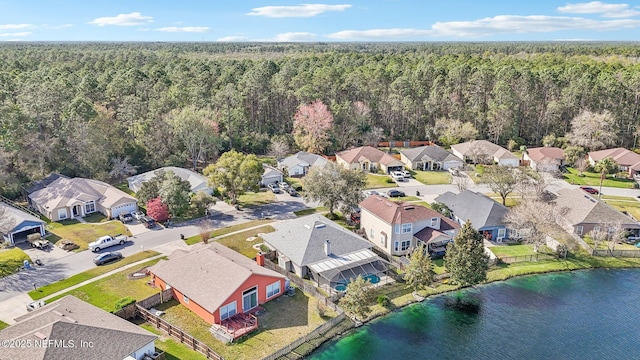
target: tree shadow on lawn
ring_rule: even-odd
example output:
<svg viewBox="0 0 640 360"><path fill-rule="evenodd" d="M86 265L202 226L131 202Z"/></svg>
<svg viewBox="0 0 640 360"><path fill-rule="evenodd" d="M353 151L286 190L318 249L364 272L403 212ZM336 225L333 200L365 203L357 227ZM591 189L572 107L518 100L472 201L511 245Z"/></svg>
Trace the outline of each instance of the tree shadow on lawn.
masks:
<svg viewBox="0 0 640 360"><path fill-rule="evenodd" d="M7 291L16 291L25 292L34 290L34 284L38 287L46 285L63 279L68 276L64 273L68 266L64 264L55 263L47 265L46 263L42 266L32 265L32 269L28 270L22 270L12 275L0 279L0 289Z"/></svg>

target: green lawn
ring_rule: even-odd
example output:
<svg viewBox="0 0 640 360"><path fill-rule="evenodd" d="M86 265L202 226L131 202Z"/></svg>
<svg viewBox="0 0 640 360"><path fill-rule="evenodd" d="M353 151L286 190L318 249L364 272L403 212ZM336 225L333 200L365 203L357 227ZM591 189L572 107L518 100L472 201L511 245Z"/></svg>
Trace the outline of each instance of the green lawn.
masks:
<svg viewBox="0 0 640 360"><path fill-rule="evenodd" d="M53 298L46 302L50 303L67 295L72 295L97 307L109 312L114 311L116 301L125 297L132 297L137 300L142 300L158 292L158 289L154 289L145 283L151 279L148 277L132 280L127 279L128 274L136 271L136 268L132 268L117 273L67 292ZM156 259L141 264L138 269L150 266L158 262L161 259Z"/></svg>
<svg viewBox="0 0 640 360"><path fill-rule="evenodd" d="M507 257L524 256L537 255L533 248L533 245L529 244L509 244L507 245L490 247L491 251L498 257ZM545 246L541 246L538 253L550 254L554 252Z"/></svg>
<svg viewBox="0 0 640 360"><path fill-rule="evenodd" d="M395 181L388 175L367 173L367 182L366 189L380 188L391 187L395 187L396 185Z"/></svg>
<svg viewBox="0 0 640 360"><path fill-rule="evenodd" d="M259 228L245 231L231 235L225 236L215 240L216 241L235 251L240 253L249 258L254 259L258 250L254 249L252 246L263 242L260 238L251 241L247 241L248 238L253 237L260 233L268 233L276 230L268 224Z"/></svg>
<svg viewBox="0 0 640 360"><path fill-rule="evenodd" d="M179 342L170 337L165 333L157 329L151 324L146 323L141 325L141 327L159 336L158 340L155 341L155 348L162 351L165 353L165 360L179 360L183 359L206 360L206 357L202 354L193 350L186 345Z"/></svg>
<svg viewBox="0 0 640 360"><path fill-rule="evenodd" d="M415 170L413 177L417 180L424 184L428 185L441 184L451 184L452 178L448 171L423 171Z"/></svg>
<svg viewBox="0 0 640 360"><path fill-rule="evenodd" d="M275 195L270 191L261 191L256 193L252 192L248 192L245 194L238 197L238 204L242 207L249 207L262 205L274 202L276 199Z"/></svg>
<svg viewBox="0 0 640 360"><path fill-rule="evenodd" d="M292 177L288 177L284 180L288 183L295 189L300 188L300 189L304 189L304 178Z"/></svg>
<svg viewBox="0 0 640 360"><path fill-rule="evenodd" d="M636 199L631 197L617 196L612 196L602 195L602 200L611 206L620 211L624 211L628 213L636 219L640 219L640 203Z"/></svg>
<svg viewBox="0 0 640 360"><path fill-rule="evenodd" d="M26 253L20 249L15 247L11 249L6 249L0 250L0 277L4 277L12 274L16 272L23 264L24 260L28 260L31 261L30 257Z"/></svg>
<svg viewBox="0 0 640 360"><path fill-rule="evenodd" d="M389 198L393 201L402 201L407 202L420 201L421 199L415 196L407 195L409 196Z"/></svg>
<svg viewBox="0 0 640 360"><path fill-rule="evenodd" d="M270 223L274 220L268 220L255 220L240 224L214 230L209 234L210 238L214 238L226 235L227 234L245 229ZM202 241L200 234L184 239L189 246Z"/></svg>
<svg viewBox="0 0 640 360"><path fill-rule="evenodd" d="M181 328L198 339L206 343L215 351L226 359L259 359L272 353L309 332L321 324L328 318L335 316L333 312L323 307L325 318L320 315L321 309L316 299L298 290L294 297L286 297L282 296L263 305L266 311L263 315L259 316L259 329L234 343L226 345L213 337L209 330L210 325L186 308L173 300L155 307L166 312L164 319Z"/></svg>
<svg viewBox="0 0 640 360"><path fill-rule="evenodd" d="M109 221L109 220L106 216L101 213L97 212L90 214L83 218L86 222L91 223L103 223Z"/></svg>
<svg viewBox="0 0 640 360"><path fill-rule="evenodd" d="M114 186L118 189L134 197L135 197L135 192L132 191L128 186L128 182L124 181L126 182L119 183L115 185Z"/></svg>
<svg viewBox="0 0 640 360"><path fill-rule="evenodd" d="M508 195L506 199L506 205L504 206L511 207L512 207L518 204L520 200L520 197L516 195ZM484 194L500 204L502 204L502 198L499 194L495 193Z"/></svg>
<svg viewBox="0 0 640 360"><path fill-rule="evenodd" d="M110 235L125 234L131 237L131 234L125 226L119 221L115 220L97 224L86 223L81 223L76 220L66 220L58 222L53 222L49 224L49 231L56 236L47 238L54 243L60 239L68 239L79 245L81 247L76 251L80 251L88 248L88 243L95 241L99 236Z"/></svg>
<svg viewBox="0 0 640 360"><path fill-rule="evenodd" d="M132 263L154 256L161 254L150 250L146 250L110 264L97 267L81 273L77 274L65 279L39 288L28 293L33 300L37 300L45 297L85 281Z"/></svg>
<svg viewBox="0 0 640 360"><path fill-rule="evenodd" d="M1 330L9 326L10 325L2 321L0 321L0 330Z"/></svg>
<svg viewBox="0 0 640 360"><path fill-rule="evenodd" d="M593 172L583 172L583 176L578 176L578 170L572 168L568 168L569 173L563 173L563 178L571 184L580 185L584 185L596 187L600 187L600 174ZM635 182L633 180L622 178L614 178L610 175L607 175L607 177L603 182L603 187L629 188L633 188Z"/></svg>

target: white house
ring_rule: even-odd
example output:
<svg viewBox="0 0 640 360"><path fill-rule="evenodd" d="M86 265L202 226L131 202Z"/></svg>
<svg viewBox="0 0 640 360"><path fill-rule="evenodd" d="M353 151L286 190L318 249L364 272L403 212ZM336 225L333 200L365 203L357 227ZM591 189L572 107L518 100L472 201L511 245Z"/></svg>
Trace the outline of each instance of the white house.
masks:
<svg viewBox="0 0 640 360"><path fill-rule="evenodd" d="M283 171L286 171L287 175L293 177L306 175L311 167L324 167L328 161L322 156L302 151L283 159L278 162L278 168Z"/></svg>
<svg viewBox="0 0 640 360"><path fill-rule="evenodd" d="M264 164L262 164L264 171L260 181L260 185L264 187L272 183L279 183L283 181L284 177L283 173L279 170L271 166Z"/></svg>
<svg viewBox="0 0 640 360"><path fill-rule="evenodd" d="M508 166L515 167L519 166L519 160L517 156L500 146L485 140L475 140L473 141L457 144L451 146L451 150L454 155L464 160L468 160L474 163L486 163L488 164L495 163L502 166Z"/></svg>

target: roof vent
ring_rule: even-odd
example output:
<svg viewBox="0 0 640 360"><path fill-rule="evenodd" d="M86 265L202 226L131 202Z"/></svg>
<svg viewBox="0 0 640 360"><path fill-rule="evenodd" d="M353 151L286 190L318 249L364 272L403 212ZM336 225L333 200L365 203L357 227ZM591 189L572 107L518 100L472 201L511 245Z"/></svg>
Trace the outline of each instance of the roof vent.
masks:
<svg viewBox="0 0 640 360"><path fill-rule="evenodd" d="M48 339L46 338L48 337L40 332L35 332L34 335L35 336L40 339L43 340Z"/></svg>
<svg viewBox="0 0 640 360"><path fill-rule="evenodd" d="M305 224L304 227L308 229L312 229L311 228L308 224Z"/></svg>
<svg viewBox="0 0 640 360"><path fill-rule="evenodd" d="M326 227L326 224L322 222L315 224L315 228L322 228Z"/></svg>

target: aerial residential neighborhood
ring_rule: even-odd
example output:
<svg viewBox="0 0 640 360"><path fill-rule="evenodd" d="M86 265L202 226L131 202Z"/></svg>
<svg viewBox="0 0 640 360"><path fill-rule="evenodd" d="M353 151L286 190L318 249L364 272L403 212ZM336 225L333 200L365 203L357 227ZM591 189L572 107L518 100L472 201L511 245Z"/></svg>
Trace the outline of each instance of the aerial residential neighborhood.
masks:
<svg viewBox="0 0 640 360"><path fill-rule="evenodd" d="M0 359L233 360L442 358L447 359L633 359L638 338L640 277L640 24L638 5L621 2L450 2L390 1L305 4L286 0L279 2L135 2L114 0L105 5L68 2L4 2L0 14Z"/></svg>

